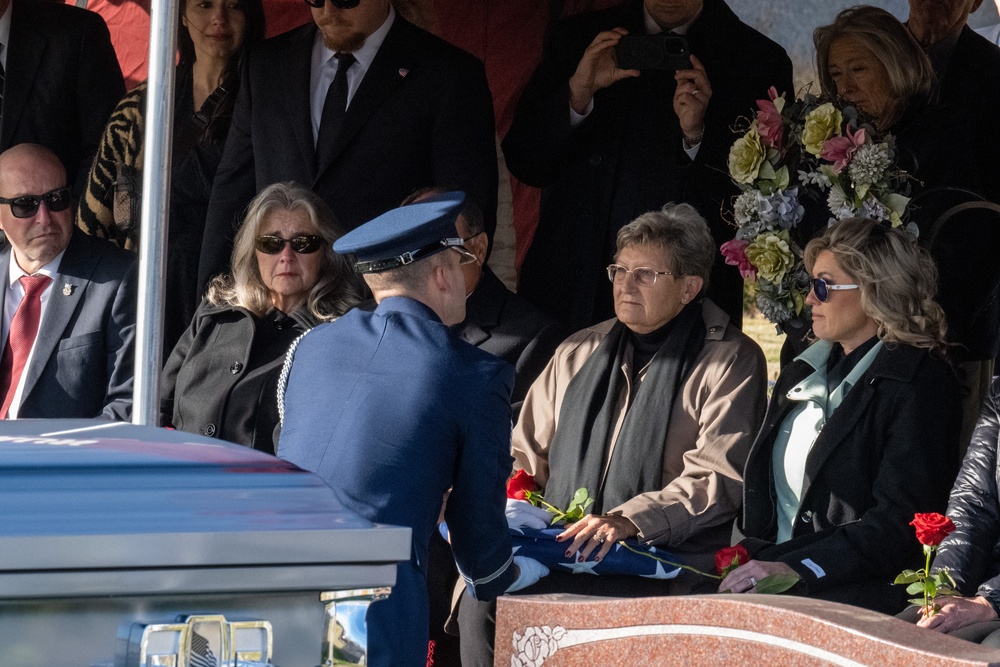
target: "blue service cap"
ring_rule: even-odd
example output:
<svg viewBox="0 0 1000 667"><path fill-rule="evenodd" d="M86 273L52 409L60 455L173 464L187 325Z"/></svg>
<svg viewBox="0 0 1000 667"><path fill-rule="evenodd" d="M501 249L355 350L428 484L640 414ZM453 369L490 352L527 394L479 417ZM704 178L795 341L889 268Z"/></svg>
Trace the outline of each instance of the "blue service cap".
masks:
<svg viewBox="0 0 1000 667"><path fill-rule="evenodd" d="M466 195L462 192L455 191L434 195L420 201L391 210L347 233L334 243L334 250L339 254L352 254L356 256L355 270L359 273L370 273L383 271L409 264L452 246L461 246L463 241L457 234L455 223L464 206Z"/></svg>

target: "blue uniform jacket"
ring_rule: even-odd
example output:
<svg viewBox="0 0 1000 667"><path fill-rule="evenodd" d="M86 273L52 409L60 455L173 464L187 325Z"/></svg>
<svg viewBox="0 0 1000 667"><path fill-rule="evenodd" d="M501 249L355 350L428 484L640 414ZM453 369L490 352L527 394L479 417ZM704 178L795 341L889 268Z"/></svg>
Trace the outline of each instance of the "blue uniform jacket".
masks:
<svg viewBox="0 0 1000 667"><path fill-rule="evenodd" d="M475 598L489 600L504 592L514 579L509 534L504 516L505 484L513 465L510 453L512 366L457 338L427 306L406 297L385 298L374 312L355 310L306 334L295 348L284 396L284 419L277 455L322 476L346 507L374 522L410 526L414 532L411 563L400 565L396 586L387 601L373 604L368 614L369 664L425 664L427 636L427 595L425 577L428 539L435 526L444 494L451 487L446 513L456 562Z"/></svg>

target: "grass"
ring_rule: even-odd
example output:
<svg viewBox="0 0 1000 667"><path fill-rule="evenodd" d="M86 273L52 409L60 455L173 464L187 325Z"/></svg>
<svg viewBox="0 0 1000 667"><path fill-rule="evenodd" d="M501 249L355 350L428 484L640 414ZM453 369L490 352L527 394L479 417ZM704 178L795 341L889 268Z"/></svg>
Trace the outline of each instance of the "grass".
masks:
<svg viewBox="0 0 1000 667"><path fill-rule="evenodd" d="M779 359L780 351L784 338L784 334L777 334L774 326L754 309L744 314L743 325L743 331L760 345L764 352L767 362L768 379L773 382L777 378L779 370Z"/></svg>

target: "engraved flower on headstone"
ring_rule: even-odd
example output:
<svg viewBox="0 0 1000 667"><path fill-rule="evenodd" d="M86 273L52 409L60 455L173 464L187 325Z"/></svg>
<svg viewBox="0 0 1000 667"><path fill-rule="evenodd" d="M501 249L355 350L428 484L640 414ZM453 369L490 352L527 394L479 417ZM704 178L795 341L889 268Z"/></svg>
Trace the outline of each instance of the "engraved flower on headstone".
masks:
<svg viewBox="0 0 1000 667"><path fill-rule="evenodd" d="M516 632L513 633L513 645L516 652L511 658L511 667L541 667L545 659L554 654L559 647L559 642L566 634L565 628L559 627L539 626L541 627L527 627L523 635Z"/></svg>

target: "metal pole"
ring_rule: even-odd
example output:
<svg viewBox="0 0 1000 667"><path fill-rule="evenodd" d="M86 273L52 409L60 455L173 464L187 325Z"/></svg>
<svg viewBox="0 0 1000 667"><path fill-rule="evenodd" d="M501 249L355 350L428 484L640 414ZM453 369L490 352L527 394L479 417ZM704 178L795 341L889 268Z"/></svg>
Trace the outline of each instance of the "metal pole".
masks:
<svg viewBox="0 0 1000 667"><path fill-rule="evenodd" d="M161 364L161 345L164 313L163 300L170 184L170 165L173 130L174 88L178 16L176 4L168 0L152 0L150 10L150 39L147 100L145 114L144 156L139 256L140 260L138 290L136 349L132 422L136 424L157 425L159 413L159 398L158 387Z"/></svg>

